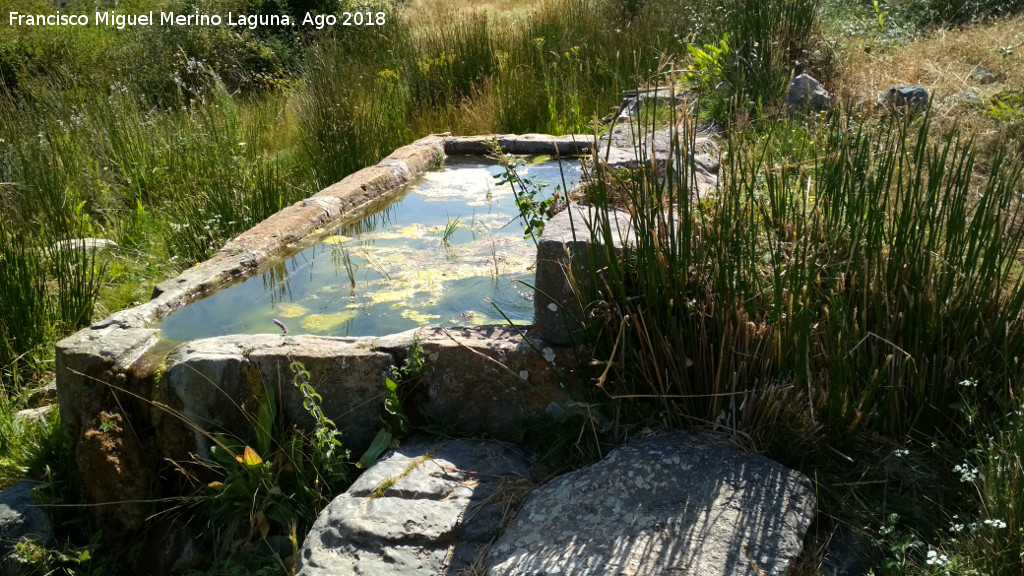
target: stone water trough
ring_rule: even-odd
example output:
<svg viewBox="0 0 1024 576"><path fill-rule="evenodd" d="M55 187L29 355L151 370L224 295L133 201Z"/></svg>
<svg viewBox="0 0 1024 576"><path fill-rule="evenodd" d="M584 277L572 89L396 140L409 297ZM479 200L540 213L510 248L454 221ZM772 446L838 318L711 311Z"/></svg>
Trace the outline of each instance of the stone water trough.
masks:
<svg viewBox="0 0 1024 576"><path fill-rule="evenodd" d="M574 357L564 345L569 335L554 303L538 299L540 329L521 330L505 325L423 329L377 337L351 338L273 333L231 335L174 343L163 338L158 322L170 313L232 282L255 275L358 213L359 208L442 164L447 155L485 155L495 139L506 153L577 157L590 149L590 142L544 135L457 137L435 134L400 148L381 161L274 215L228 243L210 259L157 286L150 302L114 314L58 342L56 354L58 398L62 421L73 436L84 496L92 503L122 502L96 508L108 530L127 534L142 525L148 506L124 501L148 499L154 486L173 483L179 474L169 462L188 462L193 454L208 454L207 432L218 431L244 435L267 388L273 387L286 415L299 424L310 424L299 392L292 384L291 361L299 360L312 375L312 383L323 397L323 410L344 432L346 446L357 454L366 449L380 426L384 382L394 366L400 366L415 337L427 358L423 391L414 398L416 412L461 433L507 436L525 421L566 400ZM548 237L568 225L568 212L552 223ZM556 285L541 275L539 285ZM552 335L550 343L543 335L544 325Z"/></svg>
<svg viewBox="0 0 1024 576"><path fill-rule="evenodd" d="M179 466L209 453L208 432L222 432L246 437L261 401L271 389L285 418L307 429L312 424L290 370L292 361L302 362L321 397L323 411L344 433L344 443L355 455L365 450L380 427L385 381L405 360L415 340L427 360L421 386L407 399L406 411L455 435L511 438L534 418L558 418L571 404L576 383L573 318L582 311L567 282L571 276L584 277L591 259L588 223L594 219L586 207L573 206L548 222L537 248L533 324L524 328L505 324L423 328L377 337L333 337L284 333L234 334L179 342L165 339L158 324L168 315L229 285L252 277L360 215L360 208L444 163L447 156L486 154L495 138L505 153L562 157L589 154L591 142L543 135L459 137L432 135L400 148L381 161L274 215L228 243L210 259L157 286L150 302L115 314L58 342L56 356L58 399L63 424L71 434L84 497L106 538L134 538L153 510L147 499L174 492L183 481ZM485 502L492 505L503 479L526 477L531 458L496 445L444 444L422 438L388 454L321 515L300 556L301 573L450 574L486 559L491 574L778 574L797 556L815 506L807 477L760 458L692 436L673 436L616 451L583 476L565 477L536 491L503 540L491 545L505 519L493 509L479 517L474 509ZM619 249L630 241L631 226L627 215L615 212L609 225ZM354 516L375 506L407 519L406 523L381 525L376 515ZM394 473L400 475L374 504L367 500L376 483ZM590 532L606 530L605 536L571 533L574 523ZM701 547L713 531L721 533L712 548ZM615 510L600 508L603 500L615 503ZM404 497L428 501L424 509ZM601 527L600 517L607 516L612 526Z"/></svg>

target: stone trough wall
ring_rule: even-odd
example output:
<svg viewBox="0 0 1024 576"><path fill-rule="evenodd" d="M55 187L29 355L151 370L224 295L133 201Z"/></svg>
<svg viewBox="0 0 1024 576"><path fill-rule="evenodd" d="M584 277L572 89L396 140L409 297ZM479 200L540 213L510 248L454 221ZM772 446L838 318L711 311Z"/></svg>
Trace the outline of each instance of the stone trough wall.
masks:
<svg viewBox="0 0 1024 576"><path fill-rule="evenodd" d="M57 343L56 355L58 398L62 421L73 437L84 497L93 504L116 503L92 508L107 537L130 534L141 526L151 509L141 501L151 497L156 486L166 490L182 477L169 462L187 462L208 452L207 432L252 433L251 419L268 387L273 387L285 413L301 424L307 417L288 365L298 359L312 375L312 383L323 397L324 412L344 431L346 444L356 455L366 448L379 427L385 381L393 366L401 365L415 337L426 354L427 368L419 390L412 391L415 412L447 426L453 432L509 437L528 419L562 412L576 357L565 346L565 324L549 331L557 342L548 345L541 334L521 332L506 326L453 329L424 329L382 338L337 338L268 334L219 337L178 344L162 340L156 325L164 315L238 278L253 275L283 255L319 237L327 229L353 216L358 208L441 164L446 154L483 154L495 138L504 151L516 154L576 155L588 153L590 142L543 135L509 135L462 137L435 134L400 148L375 166L368 167L276 214L236 238L208 260L157 286L150 302L117 313ZM564 251L548 259L557 271L571 269L572 254Z"/></svg>

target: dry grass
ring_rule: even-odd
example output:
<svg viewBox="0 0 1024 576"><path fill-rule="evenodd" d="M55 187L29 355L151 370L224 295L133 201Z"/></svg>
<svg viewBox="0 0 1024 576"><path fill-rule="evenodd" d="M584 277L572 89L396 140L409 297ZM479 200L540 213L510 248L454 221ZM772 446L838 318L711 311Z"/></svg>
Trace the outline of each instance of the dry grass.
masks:
<svg viewBox="0 0 1024 576"><path fill-rule="evenodd" d="M978 25L960 29L939 30L900 46L884 49L863 44L850 46L843 55L843 68L841 72L841 86L853 97L872 99L890 86L921 84L936 95L936 101L946 106L951 105L951 97L972 87L988 97L1005 88L1019 89L1024 83L1024 14L1011 19L1002 20L992 25ZM999 75L998 81L990 84L980 84L968 78L977 65L982 65ZM1000 51L1005 46L1018 47L1010 56L1003 57Z"/></svg>
<svg viewBox="0 0 1024 576"><path fill-rule="evenodd" d="M413 0L402 6L400 14L415 28L433 26L449 22L456 17L462 17L484 13L492 25L506 26L526 18L534 11L544 4L546 0L487 0L468 2L457 0Z"/></svg>
<svg viewBox="0 0 1024 576"><path fill-rule="evenodd" d="M975 137L982 152L991 148L1004 137L1001 127L988 113L992 97L1004 90L1019 90L1024 88L1024 14L987 24L981 24L958 29L938 30L897 46L882 46L865 42L851 43L841 51L839 76L836 85L841 96L849 102L873 105L880 94L889 87L921 84L934 96L933 111L937 129L944 131L956 126L965 134ZM980 64L998 75L995 82L984 84L970 78L971 74ZM967 104L959 96L969 88L980 92L981 104Z"/></svg>

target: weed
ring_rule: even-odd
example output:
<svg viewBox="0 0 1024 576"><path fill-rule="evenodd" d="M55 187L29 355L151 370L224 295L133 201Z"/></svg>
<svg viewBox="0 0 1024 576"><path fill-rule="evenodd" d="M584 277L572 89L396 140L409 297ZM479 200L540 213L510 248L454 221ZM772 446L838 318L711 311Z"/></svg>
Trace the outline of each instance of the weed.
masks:
<svg viewBox="0 0 1024 576"><path fill-rule="evenodd" d="M452 218L448 217L444 228L442 232L442 241L446 246L450 246L450 242L452 237L457 230L461 221L461 217Z"/></svg>

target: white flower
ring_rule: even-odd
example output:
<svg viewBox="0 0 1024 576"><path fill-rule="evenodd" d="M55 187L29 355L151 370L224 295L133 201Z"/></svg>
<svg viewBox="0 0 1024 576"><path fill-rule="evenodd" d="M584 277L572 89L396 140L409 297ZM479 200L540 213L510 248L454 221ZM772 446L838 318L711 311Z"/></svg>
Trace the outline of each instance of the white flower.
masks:
<svg viewBox="0 0 1024 576"><path fill-rule="evenodd" d="M930 565L937 565L941 566L948 563L948 557L944 554L940 554L934 550L928 550L927 556L926 563Z"/></svg>
<svg viewBox="0 0 1024 576"><path fill-rule="evenodd" d="M1004 520L998 519L985 519L983 523L994 528L999 529L1003 529L1007 527L1007 525Z"/></svg>
<svg viewBox="0 0 1024 576"><path fill-rule="evenodd" d="M909 450L907 449L897 448L899 449L894 449L892 452L892 456L897 457L903 457L909 455Z"/></svg>
<svg viewBox="0 0 1024 576"><path fill-rule="evenodd" d="M978 469L965 462L965 463L954 466L953 471L959 474L961 482L967 483L969 482L973 482L978 479L979 475Z"/></svg>
<svg viewBox="0 0 1024 576"><path fill-rule="evenodd" d="M977 380L972 378L971 379L967 379L960 382L959 385L963 387L977 387Z"/></svg>

